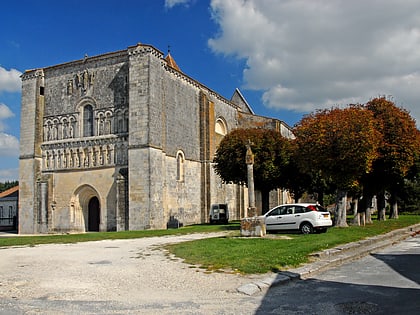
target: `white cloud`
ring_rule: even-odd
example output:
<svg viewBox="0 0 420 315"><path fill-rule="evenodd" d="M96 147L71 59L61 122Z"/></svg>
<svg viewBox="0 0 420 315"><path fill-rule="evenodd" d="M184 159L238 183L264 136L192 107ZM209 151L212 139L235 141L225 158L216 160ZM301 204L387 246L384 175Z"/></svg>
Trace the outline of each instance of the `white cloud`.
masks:
<svg viewBox="0 0 420 315"><path fill-rule="evenodd" d="M13 168L9 169L0 169L0 182L4 182L18 180L19 178L19 169L17 168Z"/></svg>
<svg viewBox="0 0 420 315"><path fill-rule="evenodd" d="M212 16L220 28L220 32L209 40L209 45L215 52L245 59L247 66L243 73L244 81L244 88L263 91L263 103L270 108L287 109L299 112L307 112L316 109L358 102L364 103L373 97L384 95L392 95L396 104L409 110L419 123L420 117L420 27L420 3L415 0L405 0L396 2L392 0L373 1L285 0L211 0Z"/></svg>
<svg viewBox="0 0 420 315"><path fill-rule="evenodd" d="M19 142L17 138L11 135L7 134L3 132L0 132L0 157L18 157L19 155Z"/></svg>
<svg viewBox="0 0 420 315"><path fill-rule="evenodd" d="M20 78L21 72L15 69L7 70L4 68L0 66L0 93L3 92L19 92L21 89L21 82Z"/></svg>
<svg viewBox="0 0 420 315"><path fill-rule="evenodd" d="M15 116L14 115L11 110L4 104L0 103L0 157L17 157L19 154L19 142L17 138L13 136L3 132L6 128L6 124L2 120Z"/></svg>
<svg viewBox="0 0 420 315"><path fill-rule="evenodd" d="M14 115L10 109L4 104L0 103L0 132L5 130L5 125L3 122L3 120L14 116Z"/></svg>
<svg viewBox="0 0 420 315"><path fill-rule="evenodd" d="M188 6L189 3L193 1L194 0L165 0L165 8L170 9L177 5L183 5Z"/></svg>

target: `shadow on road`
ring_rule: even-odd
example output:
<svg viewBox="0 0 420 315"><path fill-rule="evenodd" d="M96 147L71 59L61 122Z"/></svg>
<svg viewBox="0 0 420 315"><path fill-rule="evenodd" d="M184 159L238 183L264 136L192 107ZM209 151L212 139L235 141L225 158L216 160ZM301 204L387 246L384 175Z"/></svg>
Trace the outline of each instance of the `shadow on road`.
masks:
<svg viewBox="0 0 420 315"><path fill-rule="evenodd" d="M266 294L256 314L353 314L419 314L420 306L420 288L398 287L394 282L386 285L374 285L339 282L339 273L336 281L327 281L313 278L305 280L299 280L283 285L271 287ZM384 262L403 277L419 284L420 276L418 269L420 262L420 255L398 255L372 254L372 257ZM347 276L347 281L352 278Z"/></svg>
<svg viewBox="0 0 420 315"><path fill-rule="evenodd" d="M420 255L414 254L402 254L398 255L378 254L371 254L371 256L386 263L386 264L401 275L408 279L420 284L420 273L418 268L420 265ZM417 268L413 268L413 266L417 266Z"/></svg>

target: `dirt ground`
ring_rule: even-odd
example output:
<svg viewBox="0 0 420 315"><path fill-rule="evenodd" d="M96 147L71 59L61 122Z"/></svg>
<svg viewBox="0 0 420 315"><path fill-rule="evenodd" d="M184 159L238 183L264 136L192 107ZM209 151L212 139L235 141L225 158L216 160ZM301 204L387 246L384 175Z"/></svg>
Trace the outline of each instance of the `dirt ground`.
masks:
<svg viewBox="0 0 420 315"><path fill-rule="evenodd" d="M190 314L252 314L259 306L263 297L263 293L251 297L238 292L237 288L255 279L255 277L224 273L208 273L204 270L184 263L179 259L169 256L160 245L220 235L214 234L194 234L182 236L159 237L127 240L109 240L72 244L39 245L34 247L0 248L0 309L2 314Z"/></svg>

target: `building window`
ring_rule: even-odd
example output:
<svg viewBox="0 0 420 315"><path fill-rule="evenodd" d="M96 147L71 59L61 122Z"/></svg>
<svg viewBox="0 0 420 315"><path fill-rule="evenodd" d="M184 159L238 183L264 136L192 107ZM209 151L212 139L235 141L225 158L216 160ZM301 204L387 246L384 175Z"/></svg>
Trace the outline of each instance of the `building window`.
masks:
<svg viewBox="0 0 420 315"><path fill-rule="evenodd" d="M228 131L226 130L228 130L225 122L224 119L220 118L219 117L216 121L215 128L215 141L216 147L219 146L219 145L221 141L227 133Z"/></svg>
<svg viewBox="0 0 420 315"><path fill-rule="evenodd" d="M185 159L184 155L182 151L179 151L177 154L176 160L177 162L177 181L184 181L184 165Z"/></svg>
<svg viewBox="0 0 420 315"><path fill-rule="evenodd" d="M218 135L225 136L227 133L227 128L225 123L223 119L219 118L220 119L217 119L215 127L215 131Z"/></svg>
<svg viewBox="0 0 420 315"><path fill-rule="evenodd" d="M90 105L85 105L83 109L83 133L84 137L89 137L94 135L93 132L93 125L94 121L93 112L93 107Z"/></svg>

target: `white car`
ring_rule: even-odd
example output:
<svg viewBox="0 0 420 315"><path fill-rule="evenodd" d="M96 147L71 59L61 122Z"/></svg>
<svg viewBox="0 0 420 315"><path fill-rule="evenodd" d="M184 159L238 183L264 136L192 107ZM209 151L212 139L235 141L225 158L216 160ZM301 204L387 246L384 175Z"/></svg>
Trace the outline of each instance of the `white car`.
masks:
<svg viewBox="0 0 420 315"><path fill-rule="evenodd" d="M260 217L264 219L267 231L288 230L299 230L304 234L309 234L315 232L326 232L328 227L332 227L332 222L330 213L317 203L298 203L294 204L288 204L280 205L272 209Z"/></svg>

